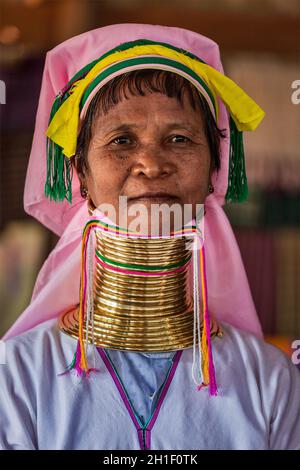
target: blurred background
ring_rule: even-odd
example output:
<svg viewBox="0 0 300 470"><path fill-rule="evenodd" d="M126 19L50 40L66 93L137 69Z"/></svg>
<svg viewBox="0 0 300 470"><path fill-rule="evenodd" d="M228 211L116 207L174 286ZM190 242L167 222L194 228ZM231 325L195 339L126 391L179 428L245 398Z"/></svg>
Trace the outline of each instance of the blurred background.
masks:
<svg viewBox="0 0 300 470"><path fill-rule="evenodd" d="M0 78L1 82L0 131L0 336L5 332L29 303L36 276L42 264L57 241L56 237L23 212L23 189L33 133L37 106L46 51L67 39L88 30L115 23L148 23L184 27L208 36L220 44L225 72L243 88L265 109L267 116L255 134L245 136L246 158L250 195L248 202L224 207L233 226L245 265L257 310L266 338L288 352L292 341L300 336L300 104L292 103L292 83L300 78L300 0L151 0L0 0Z"/></svg>

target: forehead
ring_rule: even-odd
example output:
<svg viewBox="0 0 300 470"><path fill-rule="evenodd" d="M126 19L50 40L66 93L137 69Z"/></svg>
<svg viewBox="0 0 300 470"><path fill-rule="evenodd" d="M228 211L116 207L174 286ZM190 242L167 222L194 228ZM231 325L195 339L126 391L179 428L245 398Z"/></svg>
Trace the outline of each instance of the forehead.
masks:
<svg viewBox="0 0 300 470"><path fill-rule="evenodd" d="M124 123L128 124L132 124L132 127L139 128L146 122L150 123L152 122L161 125L168 125L176 122L184 124L185 123L191 126L196 125L198 129L201 122L201 112L200 103L194 110L186 93L183 93L182 99L182 103L175 97L169 97L162 93L157 92L155 93L146 93L145 96L137 96L128 94L122 97L118 103L114 105L105 113L101 112L101 103L99 103L99 107L95 116L94 122L98 131L98 126L101 127L102 132L118 127Z"/></svg>

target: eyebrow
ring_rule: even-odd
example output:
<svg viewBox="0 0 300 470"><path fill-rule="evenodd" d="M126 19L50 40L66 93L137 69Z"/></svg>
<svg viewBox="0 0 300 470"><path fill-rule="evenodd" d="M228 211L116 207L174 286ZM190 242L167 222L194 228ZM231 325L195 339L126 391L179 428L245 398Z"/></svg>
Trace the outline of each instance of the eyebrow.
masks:
<svg viewBox="0 0 300 470"><path fill-rule="evenodd" d="M116 127L110 127L107 131L107 132L126 131L124 132L129 131L133 129L137 129L141 127L138 124L134 123L124 123ZM165 127L166 130L169 130L171 128L183 128L190 131L195 131L198 129L197 128L184 122L176 121L178 122L171 122L167 125ZM199 124L199 130L201 129L200 122Z"/></svg>

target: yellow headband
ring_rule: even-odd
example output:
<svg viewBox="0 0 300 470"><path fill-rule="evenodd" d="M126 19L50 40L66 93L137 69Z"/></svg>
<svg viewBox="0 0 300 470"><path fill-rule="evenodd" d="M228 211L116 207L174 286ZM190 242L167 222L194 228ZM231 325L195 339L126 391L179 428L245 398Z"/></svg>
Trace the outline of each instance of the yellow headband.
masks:
<svg viewBox="0 0 300 470"><path fill-rule="evenodd" d="M241 202L247 199L248 190L244 154L242 131L255 130L265 115L264 111L233 81L202 61L191 53L167 44L142 39L129 43L124 43L87 65L76 74L56 98L52 107L50 122L46 133L47 137L47 177L45 185L45 195L56 201L61 201L65 199L72 203L72 181L69 160L76 152L81 110L86 109L94 93L111 78L131 70L144 69L153 69L170 70L183 76L193 83L209 104L218 125L218 97L222 100L230 115L230 149L228 171L228 186L226 196L226 202Z"/></svg>
<svg viewBox="0 0 300 470"><path fill-rule="evenodd" d="M255 130L265 115L264 111L233 81L208 65L177 51L161 45L147 45L135 46L127 50L115 52L99 61L87 74L84 78L77 81L72 87L70 96L65 100L52 119L46 133L47 137L62 148L63 154L67 157L72 157L76 152L80 110L80 102L85 91L88 86L104 69L113 64L131 58L143 56L159 56L176 61L183 64L200 77L207 85L214 97L219 96L227 108L239 131Z"/></svg>

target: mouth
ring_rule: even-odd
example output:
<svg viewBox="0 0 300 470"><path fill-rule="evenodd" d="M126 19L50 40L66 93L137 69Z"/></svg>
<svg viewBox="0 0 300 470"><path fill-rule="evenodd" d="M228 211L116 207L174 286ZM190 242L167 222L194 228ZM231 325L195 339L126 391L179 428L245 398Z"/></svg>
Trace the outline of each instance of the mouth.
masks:
<svg viewBox="0 0 300 470"><path fill-rule="evenodd" d="M155 204L155 203L174 202L180 202L180 198L177 196L171 194L160 192L152 193L154 192L146 192L148 193L144 193L137 196L131 197L128 198L128 202L132 203L133 202L148 202Z"/></svg>

